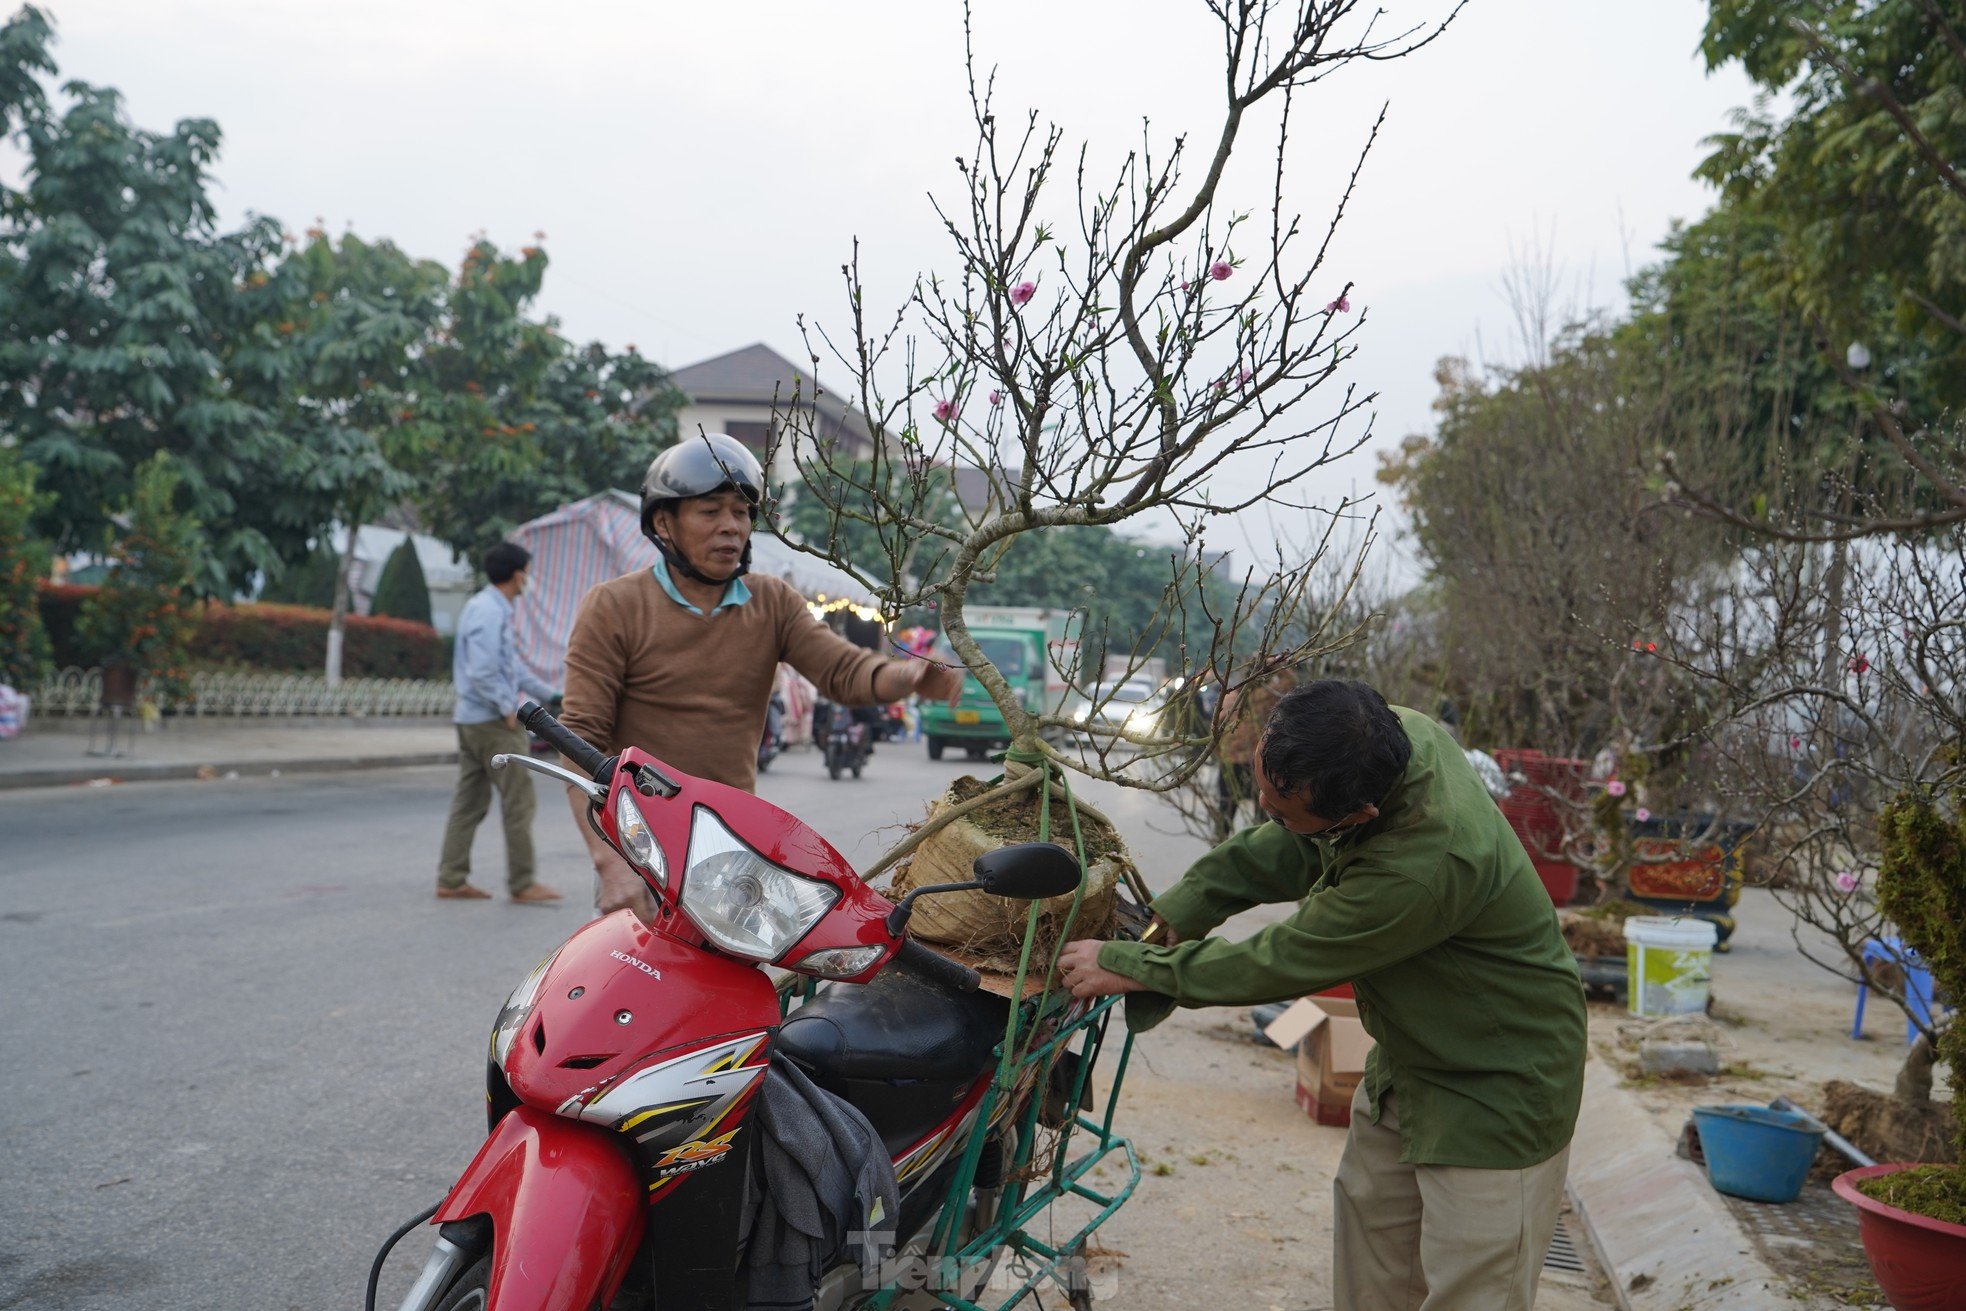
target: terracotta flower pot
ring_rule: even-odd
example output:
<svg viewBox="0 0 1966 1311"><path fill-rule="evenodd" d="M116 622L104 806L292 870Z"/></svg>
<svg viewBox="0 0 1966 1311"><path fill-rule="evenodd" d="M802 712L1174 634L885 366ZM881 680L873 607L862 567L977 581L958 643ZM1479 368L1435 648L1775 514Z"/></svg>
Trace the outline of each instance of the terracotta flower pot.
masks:
<svg viewBox="0 0 1966 1311"><path fill-rule="evenodd" d="M1877 1281L1894 1311L1966 1311L1966 1227L1901 1210L1864 1195L1856 1186L1866 1180L1912 1168L1914 1163L1884 1163L1845 1172L1832 1180L1833 1191L1858 1208L1861 1240Z"/></svg>

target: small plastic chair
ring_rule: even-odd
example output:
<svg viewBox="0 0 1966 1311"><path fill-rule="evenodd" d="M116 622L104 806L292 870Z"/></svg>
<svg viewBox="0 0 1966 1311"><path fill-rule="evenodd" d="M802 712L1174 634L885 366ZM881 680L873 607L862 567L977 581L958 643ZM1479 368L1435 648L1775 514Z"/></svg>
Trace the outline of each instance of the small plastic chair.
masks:
<svg viewBox="0 0 1966 1311"><path fill-rule="evenodd" d="M1896 937L1866 939L1861 955L1864 978L1860 980L1851 1037L1861 1038L1870 974L1875 965L1889 962L1898 965L1904 972L1904 994L1910 1016L1907 1021L1907 1044L1916 1042L1921 1021L1929 1028L1933 1022L1933 981L1919 954Z"/></svg>

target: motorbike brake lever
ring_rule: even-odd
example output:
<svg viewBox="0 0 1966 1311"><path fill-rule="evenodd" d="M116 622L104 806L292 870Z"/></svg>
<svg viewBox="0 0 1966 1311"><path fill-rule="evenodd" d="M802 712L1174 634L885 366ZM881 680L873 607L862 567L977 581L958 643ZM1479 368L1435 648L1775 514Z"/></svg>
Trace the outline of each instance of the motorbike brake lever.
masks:
<svg viewBox="0 0 1966 1311"><path fill-rule="evenodd" d="M516 765L560 780L569 786L579 789L593 802L597 804L605 800L608 791L592 780L581 776L561 766L515 753L502 753L492 757L488 764L494 769L502 769L509 765Z"/></svg>

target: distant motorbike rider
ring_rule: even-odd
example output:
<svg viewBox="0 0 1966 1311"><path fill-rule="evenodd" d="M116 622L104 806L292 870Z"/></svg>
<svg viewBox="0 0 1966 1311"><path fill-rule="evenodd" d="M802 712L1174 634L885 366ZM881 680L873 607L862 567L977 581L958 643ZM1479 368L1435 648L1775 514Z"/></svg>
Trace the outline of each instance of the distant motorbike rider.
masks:
<svg viewBox="0 0 1966 1311"><path fill-rule="evenodd" d="M764 475L753 453L733 436L701 432L660 453L649 467L641 491L641 528L662 555L653 567L600 583L582 600L568 644L563 723L607 753L635 744L691 774L752 791L776 666L787 662L833 700L852 705L893 702L914 694L951 701L961 694L962 673L925 660L889 659L845 641L812 616L800 594L781 578L749 575L751 534L764 493ZM587 799L570 790L569 803L598 875L596 906L603 914L626 906L646 920L654 908L638 874L586 824Z"/></svg>

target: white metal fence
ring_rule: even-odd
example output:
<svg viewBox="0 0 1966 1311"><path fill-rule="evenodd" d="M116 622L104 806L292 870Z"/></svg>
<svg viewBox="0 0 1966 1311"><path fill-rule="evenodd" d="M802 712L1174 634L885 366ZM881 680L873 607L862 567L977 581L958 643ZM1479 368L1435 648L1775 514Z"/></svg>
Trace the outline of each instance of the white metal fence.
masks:
<svg viewBox="0 0 1966 1311"><path fill-rule="evenodd" d="M423 717L450 714L456 695L450 680L353 678L330 690L320 675L221 671L193 673L189 699L162 699L147 679L139 690L139 698L157 700L161 707L186 716L282 717L313 716ZM31 691L33 713L44 716L93 715L101 701L102 670L66 667Z"/></svg>

